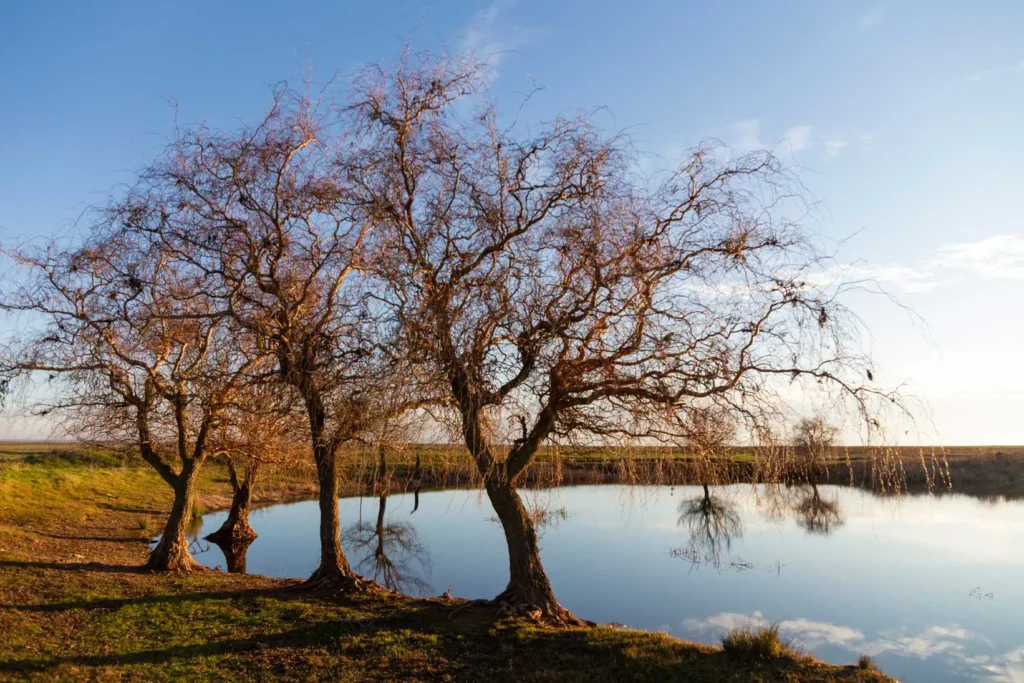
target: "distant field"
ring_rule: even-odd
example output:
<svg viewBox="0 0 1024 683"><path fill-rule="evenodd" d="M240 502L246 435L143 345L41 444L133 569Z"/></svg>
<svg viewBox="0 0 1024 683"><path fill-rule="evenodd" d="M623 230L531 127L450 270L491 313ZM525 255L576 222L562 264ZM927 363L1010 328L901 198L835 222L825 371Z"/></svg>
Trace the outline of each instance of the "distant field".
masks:
<svg viewBox="0 0 1024 683"><path fill-rule="evenodd" d="M685 452L661 447L638 447L626 449L604 447L548 448L541 451L538 459L551 461L557 458L574 463L603 462L623 458L646 459L688 459L692 457ZM1004 445L1000 446L906 446L887 449L893 454L903 458L916 458L922 455L940 455L949 458L989 458L999 456L1024 456L1024 445ZM104 448L75 442L41 441L0 441L0 460L18 460L33 456L38 457L59 453L102 454ZM462 457L467 453L462 445L410 444L398 450L388 450L389 464L413 464L418 455L425 466ZM862 459L872 454L872 449L860 446L836 447L836 454L840 458ZM751 458L754 449L738 447L732 453L740 461ZM363 455L368 457L374 455L368 450L364 453L349 452L354 456Z"/></svg>
<svg viewBox="0 0 1024 683"><path fill-rule="evenodd" d="M621 470L628 463L629 469L654 470L686 470L694 457L686 452L666 448L642 447L623 449L603 447L549 448L543 448L532 467L535 472L565 471L573 472ZM1024 446L994 446L898 447L885 449L884 453L903 462L909 470L941 463L952 471L964 468L973 471L967 479L978 481L977 471L994 468L1006 471L1009 462L1013 472L1002 471L996 479L1003 481L1018 481L1017 470L1021 472L1019 479L1024 480ZM0 462L45 462L55 460L76 465L114 466L143 464L138 458L105 447L71 442L0 441ZM475 473L465 448L461 445L409 444L398 449L387 448L387 467L403 474L410 474L417 463L427 472L473 478ZM343 457L348 474L376 471L378 450L368 448L344 450ZM833 462L837 467L849 463L857 469L869 465L869 457L879 455L879 450L862 447L836 447ZM755 460L757 449L737 447L723 460L741 469Z"/></svg>

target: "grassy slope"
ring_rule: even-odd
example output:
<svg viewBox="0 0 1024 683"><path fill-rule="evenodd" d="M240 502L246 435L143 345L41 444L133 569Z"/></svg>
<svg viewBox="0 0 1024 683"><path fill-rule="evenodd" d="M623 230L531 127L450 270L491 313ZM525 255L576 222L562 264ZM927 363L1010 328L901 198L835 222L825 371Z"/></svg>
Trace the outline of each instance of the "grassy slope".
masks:
<svg viewBox="0 0 1024 683"><path fill-rule="evenodd" d="M828 665L790 652L761 662L660 635L607 628L553 631L524 620L498 619L482 608L457 609L461 601L411 599L385 592L356 599L304 595L280 590L295 582L211 572L188 576L144 574L134 570L145 558L147 541L170 502L167 490L153 474L142 468L94 467L43 460L34 464L0 463L0 680L152 680L186 678L190 680L446 680L711 681L728 680L861 681L886 680L872 671ZM210 466L201 485L207 504L227 499L222 470ZM267 495L293 495L302 484L288 481Z"/></svg>

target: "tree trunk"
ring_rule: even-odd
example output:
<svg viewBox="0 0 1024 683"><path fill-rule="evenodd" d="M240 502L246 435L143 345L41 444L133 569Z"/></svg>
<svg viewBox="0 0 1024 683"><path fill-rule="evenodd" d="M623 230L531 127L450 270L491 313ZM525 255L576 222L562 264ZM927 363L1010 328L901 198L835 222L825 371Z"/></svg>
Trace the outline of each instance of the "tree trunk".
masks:
<svg viewBox="0 0 1024 683"><path fill-rule="evenodd" d="M341 547L340 538L340 519L337 505L338 487L337 464L333 453L329 453L327 448L323 445L314 448L319 484L320 538L321 559L319 567L306 582L307 586L315 588L350 588L355 586L355 576Z"/></svg>
<svg viewBox="0 0 1024 683"><path fill-rule="evenodd" d="M243 479L239 482L234 466L229 462L229 468L232 484L234 490L232 502L228 517L218 530L206 536L206 540L219 544L232 544L243 539L254 540L257 535L248 522L256 473L256 463L250 463L247 467Z"/></svg>
<svg viewBox="0 0 1024 683"><path fill-rule="evenodd" d="M489 477L485 484L486 492L504 530L509 556L510 579L506 589L495 598L497 602L507 604L510 613L538 617L545 621L567 626L580 626L586 623L573 615L558 603L541 562L537 537L534 525L514 486L506 482L496 481L494 477Z"/></svg>
<svg viewBox="0 0 1024 683"><path fill-rule="evenodd" d="M203 569L201 565L193 560L189 552L189 543L185 532L193 515L196 500L195 487L196 469L187 465L174 484L174 501L171 512L159 542L151 553L145 569L156 571L190 571Z"/></svg>

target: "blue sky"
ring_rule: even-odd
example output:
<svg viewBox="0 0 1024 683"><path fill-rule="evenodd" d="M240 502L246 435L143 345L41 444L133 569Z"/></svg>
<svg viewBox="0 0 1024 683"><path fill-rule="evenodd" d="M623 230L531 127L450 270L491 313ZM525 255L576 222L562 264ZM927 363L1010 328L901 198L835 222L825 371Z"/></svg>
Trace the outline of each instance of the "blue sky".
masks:
<svg viewBox="0 0 1024 683"><path fill-rule="evenodd" d="M268 101L268 84L313 73L314 79L398 55L405 41L414 49L471 48L494 64L493 95L512 104L535 84L544 88L530 102L530 115L539 120L561 112L604 107L595 119L610 131L626 130L654 165L667 165L702 138L716 137L738 150L781 144L802 168L801 177L824 208L810 226L832 241L847 238L838 255L856 274L874 277L927 323L917 324L898 308L876 297L859 297L853 302L871 329L880 383L899 384L929 407L921 415L922 441L950 444L1024 444L1024 159L1024 4L1014 0L979 2L671 2L413 2L363 3L324 0L281 3L250 2L6 2L0 7L0 240L7 243L54 233L142 165L163 145L172 128L176 101L181 121L224 125L258 116ZM0 422L0 436L36 436L41 428L23 422Z"/></svg>

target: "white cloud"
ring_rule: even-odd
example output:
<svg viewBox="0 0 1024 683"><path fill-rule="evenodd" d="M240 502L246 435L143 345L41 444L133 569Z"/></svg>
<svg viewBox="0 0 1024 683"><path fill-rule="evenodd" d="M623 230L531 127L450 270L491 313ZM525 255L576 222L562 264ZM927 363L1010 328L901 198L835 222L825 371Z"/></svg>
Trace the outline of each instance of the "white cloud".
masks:
<svg viewBox="0 0 1024 683"><path fill-rule="evenodd" d="M811 649L824 645L837 645L852 648L858 647L867 640L860 630L839 625L802 618L778 621L779 630L798 647ZM755 629L767 627L769 623L761 612L756 611L748 615L737 613L722 613L702 619L685 619L682 623L683 628L692 632L710 632L723 633L739 628L750 628Z"/></svg>
<svg viewBox="0 0 1024 683"><path fill-rule="evenodd" d="M916 635L908 635L904 633L890 632L883 633L881 638L863 646L863 651L872 656L887 652L892 652L900 655L925 659L940 655L954 656L959 660L965 659L965 643L969 641L984 643L990 642L983 637L968 631L954 624L949 626L933 626Z"/></svg>
<svg viewBox="0 0 1024 683"><path fill-rule="evenodd" d="M812 283L821 286L842 282L874 281L906 293L924 292L969 278L973 280L1024 280L1024 235L992 235L973 242L951 243L940 247L913 264L888 264L874 265L861 263L837 267L823 271L810 279Z"/></svg>
<svg viewBox="0 0 1024 683"><path fill-rule="evenodd" d="M956 624L931 626L916 634L908 633L904 630L882 632L875 638L869 638L859 629L821 621L799 618L777 622L780 633L800 648L812 651L823 646L839 646L853 653L864 653L875 656L885 653L921 659L940 657L958 668L968 665L982 666L993 675L1015 671L1014 667L1021 667L1024 659L1024 647L998 656L968 654L968 647L991 646L991 641ZM737 613L722 613L701 619L683 619L682 628L690 632L708 632L720 634L738 628L762 628L770 624L760 611L748 615Z"/></svg>
<svg viewBox="0 0 1024 683"><path fill-rule="evenodd" d="M729 146L734 150L743 153L766 148L760 139L760 123L758 119L750 119L737 122L733 126L736 132L736 140Z"/></svg>
<svg viewBox="0 0 1024 683"><path fill-rule="evenodd" d="M794 644L801 648L812 649L826 645L836 645L845 647L849 649L856 649L865 639L864 634L859 630L844 626L800 618L783 621L779 625L780 631L791 635Z"/></svg>
<svg viewBox="0 0 1024 683"><path fill-rule="evenodd" d="M1018 74L1024 74L1024 58L1017 62L1003 66L982 70L975 73L971 78L977 81L986 80L1003 76Z"/></svg>
<svg viewBox="0 0 1024 683"><path fill-rule="evenodd" d="M827 136L824 139L824 144L826 157L833 158L839 155L840 153L848 144L844 138L837 135Z"/></svg>
<svg viewBox="0 0 1024 683"><path fill-rule="evenodd" d="M502 12L514 4L511 0L495 0L491 4L476 13L466 28L460 45L461 49L474 52L477 58L486 61L490 67L489 80L494 81L498 76L498 67L506 53L518 47L525 39L525 34L521 31L507 28L499 19Z"/></svg>
<svg viewBox="0 0 1024 683"><path fill-rule="evenodd" d="M727 146L729 151L741 154L761 150L770 150L781 156L790 156L811 146L813 129L810 125L804 124L795 125L788 128L776 143L767 143L761 139L761 125L759 119L747 119L735 122L732 126L733 134Z"/></svg>
<svg viewBox="0 0 1024 683"><path fill-rule="evenodd" d="M876 6L860 18L857 23L857 27L862 30L866 30L877 26L882 20L884 16L884 10L880 7Z"/></svg>
<svg viewBox="0 0 1024 683"><path fill-rule="evenodd" d="M996 235L975 242L955 243L941 247L937 252L933 261L934 266L944 268L958 270L990 279L1003 280L1015 280L1024 279L1024 235Z"/></svg>
<svg viewBox="0 0 1024 683"><path fill-rule="evenodd" d="M812 132L812 127L808 125L797 125L788 129L783 135L782 144L788 144L790 152L795 153L805 149L809 146Z"/></svg>
<svg viewBox="0 0 1024 683"><path fill-rule="evenodd" d="M996 655L983 655L966 658L968 663L978 668L979 674L982 670L987 674L983 680L989 681L993 683L1024 683L1024 647L1019 647L1007 652Z"/></svg>
<svg viewBox="0 0 1024 683"><path fill-rule="evenodd" d="M760 119L753 118L739 121L732 124L732 134L729 138L725 152L733 152L741 154L761 150L770 150L783 158L820 145L827 157L833 158L839 155L842 150L848 146L847 140L840 135L828 135L818 136L814 134L814 128L808 124L798 124L789 127L775 143L768 143L763 140ZM874 140L874 135L864 135L859 138L863 144L868 145Z"/></svg>

